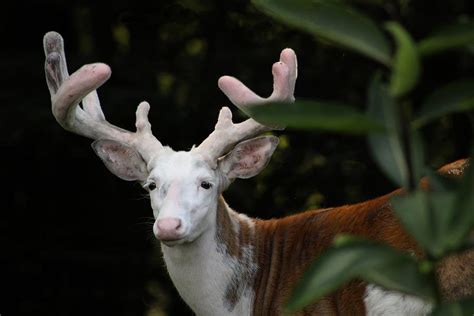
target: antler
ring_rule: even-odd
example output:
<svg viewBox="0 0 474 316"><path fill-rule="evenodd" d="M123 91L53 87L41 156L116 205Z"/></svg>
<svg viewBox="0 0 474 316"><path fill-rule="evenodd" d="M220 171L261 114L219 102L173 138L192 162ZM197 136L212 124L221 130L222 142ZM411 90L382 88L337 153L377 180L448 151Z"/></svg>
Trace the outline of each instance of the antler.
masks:
<svg viewBox="0 0 474 316"><path fill-rule="evenodd" d="M273 78L273 93L267 98L263 98L259 96L234 77L226 76L221 77L218 82L218 86L230 100L233 104L246 113L248 108L254 106L263 106L268 103L273 102L294 102L294 91L297 75L297 61L295 52L291 49L287 48L282 51L280 55L280 60L274 64L272 68ZM229 108L223 107L219 114L218 121L213 132L195 149L208 158L209 161L214 162L221 156L227 152L230 148L240 141L277 128L263 125L251 118L243 122L235 124L232 121L232 114Z"/></svg>
<svg viewBox="0 0 474 316"><path fill-rule="evenodd" d="M144 159L148 161L152 154L163 147L159 141L152 135L151 126L148 120L149 105L146 101L140 103L136 112L136 134L111 124L107 122L101 108L96 89L109 79L112 71L108 65L101 63L85 65L69 76L65 56L63 39L59 33L49 32L44 36L43 43L46 57L45 64L46 79L51 96L52 108L53 115L61 126L67 130L93 139L108 139L121 142L137 149ZM79 105L82 100L82 109Z"/></svg>

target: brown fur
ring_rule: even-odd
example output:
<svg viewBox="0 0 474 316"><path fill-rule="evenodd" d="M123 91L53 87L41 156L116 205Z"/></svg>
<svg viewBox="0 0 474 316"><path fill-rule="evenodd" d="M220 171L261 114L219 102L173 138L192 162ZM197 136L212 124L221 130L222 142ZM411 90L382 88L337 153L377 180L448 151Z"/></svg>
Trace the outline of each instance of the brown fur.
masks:
<svg viewBox="0 0 474 316"><path fill-rule="evenodd" d="M361 236L387 243L395 248L410 250L418 252L415 242L410 236L400 229L400 224L394 216L388 203L391 194L367 202L335 208L324 211L315 211L307 212L288 217L282 219L256 222L256 236L259 241L257 247L258 265L270 271L257 274L255 285L256 299L259 303L254 306L254 315L275 315L282 313L282 307L289 295L295 283L306 269L313 259L330 246L335 235L343 233ZM315 312L319 309L321 304L328 305L324 308L337 315L360 315L365 313L363 298L365 287L361 282L355 281L337 291L325 299L326 303L321 303L308 307L304 312Z"/></svg>
<svg viewBox="0 0 474 316"><path fill-rule="evenodd" d="M254 220L255 229L250 229L248 222L239 219L237 214L230 210L222 198L219 202L217 218L218 231L217 238L225 247L227 254L242 261L243 255L240 250L244 246L254 245L254 257L244 259L256 262L259 268L251 285L255 293L255 301L252 315L279 315L295 284L312 260L329 247L337 234L345 233L364 237L385 243L399 250L410 251L419 256L423 256L414 239L406 233L393 213L389 200L393 195L402 194L400 189L389 194L362 203L321 210L309 211L279 219L265 220ZM474 250L462 254L444 259L437 268L437 272L442 294L447 301L474 294ZM365 283L355 280L301 311L298 315L365 315L364 301ZM248 279L252 275L244 275L245 279L234 280L226 295L228 302L235 304L241 292L237 286L247 286ZM448 175L460 175L468 164L468 160L460 160L443 167L438 171ZM233 227L233 223L238 223L237 230ZM422 186L428 187L426 180Z"/></svg>

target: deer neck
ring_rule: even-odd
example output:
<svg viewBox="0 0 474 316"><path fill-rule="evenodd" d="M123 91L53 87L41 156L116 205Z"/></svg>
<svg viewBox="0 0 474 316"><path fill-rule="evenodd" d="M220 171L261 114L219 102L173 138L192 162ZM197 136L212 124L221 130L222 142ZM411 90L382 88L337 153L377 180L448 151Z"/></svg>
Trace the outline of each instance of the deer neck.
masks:
<svg viewBox="0 0 474 316"><path fill-rule="evenodd" d="M215 220L207 231L192 243L171 247L161 245L167 269L174 284L181 296L197 315L250 315L254 299L253 284L257 269L255 261L255 252L254 225L253 221L244 215L234 212L220 196L215 211Z"/></svg>

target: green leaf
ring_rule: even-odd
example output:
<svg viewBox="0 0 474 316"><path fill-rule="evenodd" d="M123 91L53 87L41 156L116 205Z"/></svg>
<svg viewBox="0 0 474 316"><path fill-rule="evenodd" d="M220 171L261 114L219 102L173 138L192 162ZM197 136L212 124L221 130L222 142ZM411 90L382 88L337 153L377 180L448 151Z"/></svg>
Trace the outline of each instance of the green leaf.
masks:
<svg viewBox="0 0 474 316"><path fill-rule="evenodd" d="M448 219L449 210L453 208L455 196L452 192L446 193L437 192L436 198L423 191L416 191L411 194L404 196L394 196L391 201L396 212L406 230L416 239L421 246L433 256L438 258L444 254L446 250L446 246L443 240L445 236L437 235L444 232L443 226ZM436 200L445 211L444 213L436 214L433 203Z"/></svg>
<svg viewBox="0 0 474 316"><path fill-rule="evenodd" d="M427 193L422 191L415 191L414 193L404 196L396 196L391 199L391 202L397 215L405 228L420 244L425 249L430 248L430 253L437 252L437 245L431 245L431 238L433 238L434 230L432 227L433 216L429 207Z"/></svg>
<svg viewBox="0 0 474 316"><path fill-rule="evenodd" d="M430 55L442 52L446 50L459 48L465 46L474 45L474 22L469 22L467 23L460 23L442 28L441 30L422 40L418 44L418 50L421 55Z"/></svg>
<svg viewBox="0 0 474 316"><path fill-rule="evenodd" d="M408 33L401 25L395 22L388 22L386 25L387 30L391 32L394 37L397 47L395 55L390 83L390 92L393 96L398 97L410 92L416 84L420 76L421 67L416 46L410 35Z"/></svg>
<svg viewBox="0 0 474 316"><path fill-rule="evenodd" d="M450 303L445 303L439 306L435 309L431 315L434 316L469 316L474 315L474 299L472 298Z"/></svg>
<svg viewBox="0 0 474 316"><path fill-rule="evenodd" d="M448 177L445 175L441 174L437 171L433 170L429 169L431 170L427 170L427 176L429 183L431 192L454 191L459 189L460 187L460 183L459 178Z"/></svg>
<svg viewBox="0 0 474 316"><path fill-rule="evenodd" d="M372 155L379 166L390 179L398 185L404 186L408 185L409 171L402 145L400 132L398 108L393 98L388 92L387 87L382 84L376 76L369 86L368 97L368 114L381 123L385 128L386 133L375 133L368 135L368 141Z"/></svg>
<svg viewBox="0 0 474 316"><path fill-rule="evenodd" d="M364 15L341 3L336 1L306 0L252 0L256 7L268 14L292 26L308 32L318 37L335 43L344 47L352 49L368 56L388 66L391 61L389 43L375 23Z"/></svg>
<svg viewBox="0 0 474 316"><path fill-rule="evenodd" d="M337 242L335 246L326 251L307 269L302 277L297 283L294 291L287 305L288 311L295 311L334 291L347 282L355 278L360 278L370 283L376 284L386 288L418 296L431 300L434 296L434 281L426 274L420 273L418 264L415 259L388 246L370 241L345 237L343 241Z"/></svg>
<svg viewBox="0 0 474 316"><path fill-rule="evenodd" d="M435 119L454 112L460 112L474 109L474 79L469 79L467 80L457 81L446 85L438 89L430 95L427 98L423 103L416 119L412 122L413 126L418 128Z"/></svg>
<svg viewBox="0 0 474 316"><path fill-rule="evenodd" d="M459 186L461 190L455 191L451 190L447 191L428 192L419 190L403 196L396 196L391 199L394 209L407 231L414 237L423 248L434 257L439 258L451 251L461 248L467 235L473 227L474 223L474 214L473 210L474 200L473 194L474 190L474 178L470 170L463 179L463 183Z"/></svg>
<svg viewBox="0 0 474 316"><path fill-rule="evenodd" d="M410 129L410 150L411 150L410 154L411 164L410 169L411 167L412 176L414 181L413 186L416 187L419 181L422 177L426 175L425 159L424 146L423 140L420 132L414 129Z"/></svg>
<svg viewBox="0 0 474 316"><path fill-rule="evenodd" d="M295 103L277 103L267 104L263 107L261 106L249 107L246 112L250 116L258 121L267 125L287 126L292 128L307 129L317 129L335 132L339 132L357 134L383 130L382 126L376 121L364 114L358 111L353 107L341 105L333 103L314 101L297 100Z"/></svg>

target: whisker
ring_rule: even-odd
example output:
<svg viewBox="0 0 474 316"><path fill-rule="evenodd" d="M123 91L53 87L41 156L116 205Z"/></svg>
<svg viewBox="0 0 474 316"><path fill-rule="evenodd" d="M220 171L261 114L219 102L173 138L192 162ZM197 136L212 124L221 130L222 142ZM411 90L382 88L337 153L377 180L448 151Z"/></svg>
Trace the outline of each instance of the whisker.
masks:
<svg viewBox="0 0 474 316"><path fill-rule="evenodd" d="M155 220L153 217L139 217L137 222L131 225L130 228L134 231L139 232L143 232L147 233L151 232L152 234L153 230L152 227L153 227Z"/></svg>
<svg viewBox="0 0 474 316"><path fill-rule="evenodd" d="M147 216L143 216L145 217L139 217L138 220L148 223L149 222L154 222L155 220L155 218L153 217Z"/></svg>
<svg viewBox="0 0 474 316"><path fill-rule="evenodd" d="M140 192L142 193L138 193L138 195L134 198L131 199L138 201L146 200L150 200L150 196L148 192Z"/></svg>
<svg viewBox="0 0 474 316"><path fill-rule="evenodd" d="M156 240L156 238L153 232L153 230L149 230L145 232L145 240L147 241L151 241Z"/></svg>

